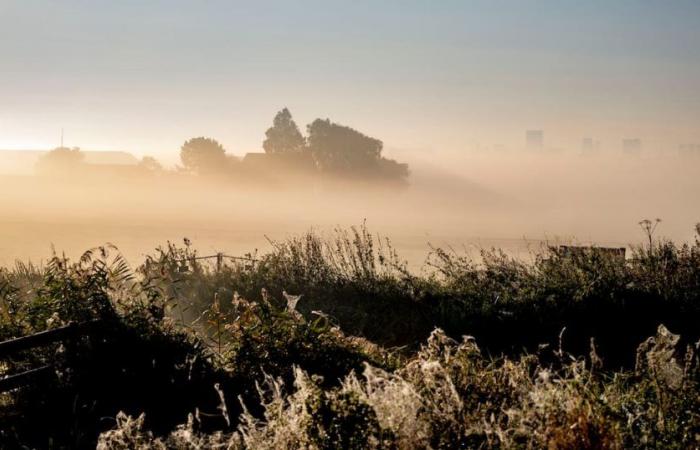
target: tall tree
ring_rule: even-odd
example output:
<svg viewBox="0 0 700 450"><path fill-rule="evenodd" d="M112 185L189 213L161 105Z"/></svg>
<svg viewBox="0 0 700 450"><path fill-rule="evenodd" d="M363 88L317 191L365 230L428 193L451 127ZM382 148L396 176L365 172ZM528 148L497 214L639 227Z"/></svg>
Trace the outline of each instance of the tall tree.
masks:
<svg viewBox="0 0 700 450"><path fill-rule="evenodd" d="M263 147L266 153L274 154L295 153L302 151L304 149L306 141L295 123L289 110L286 107L277 113L273 121L273 126L268 129L265 134L267 136L263 142Z"/></svg>
<svg viewBox="0 0 700 450"><path fill-rule="evenodd" d="M307 127L309 148L319 168L326 171L350 173L354 172L361 173L376 168L380 159L383 145L382 141L365 135L349 127L333 123L329 120L317 119Z"/></svg>
<svg viewBox="0 0 700 450"><path fill-rule="evenodd" d="M225 151L221 144L213 139L202 137L197 137L186 141L181 148L180 157L183 165L187 170L198 173L203 174L219 172L230 163L226 156Z"/></svg>

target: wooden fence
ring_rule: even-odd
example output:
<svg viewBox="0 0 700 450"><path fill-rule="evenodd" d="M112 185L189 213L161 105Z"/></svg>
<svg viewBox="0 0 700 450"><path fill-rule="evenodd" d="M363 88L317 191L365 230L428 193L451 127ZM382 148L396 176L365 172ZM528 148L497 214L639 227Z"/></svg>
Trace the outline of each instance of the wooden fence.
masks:
<svg viewBox="0 0 700 450"><path fill-rule="evenodd" d="M77 324L70 324L66 326L44 331L30 335L11 339L0 343L0 361L5 359L18 352L48 345L53 343L62 342L84 336L91 336L99 329L100 321L93 321ZM39 379L46 378L54 372L54 368L53 364L47 364L42 366L24 371L19 373L7 375L0 379L0 393L15 389L29 384Z"/></svg>

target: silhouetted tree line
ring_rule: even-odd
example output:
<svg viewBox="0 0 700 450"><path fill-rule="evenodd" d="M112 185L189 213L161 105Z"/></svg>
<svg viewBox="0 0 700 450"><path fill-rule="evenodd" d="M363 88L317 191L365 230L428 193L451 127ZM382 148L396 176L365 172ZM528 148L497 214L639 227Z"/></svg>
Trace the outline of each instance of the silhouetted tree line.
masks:
<svg viewBox="0 0 700 450"><path fill-rule="evenodd" d="M265 132L265 138L262 144L265 153L249 154L241 160L229 154L219 142L209 137L197 137L187 140L180 149L181 166L178 171L205 176L229 177L235 174L243 174L264 168L273 174L284 175L296 173L312 173L337 177L397 181L403 181L409 176L408 165L382 156L383 145L382 141L364 134L352 128L332 122L328 119L316 119L306 127L306 137L301 133L289 110L285 107L275 115L272 126ZM73 173L78 170L86 172L95 171L95 166L86 163L83 153L77 148L59 147L42 156L36 166L38 173ZM163 168L154 157L145 156L133 171L142 173L162 172Z"/></svg>
<svg viewBox="0 0 700 450"><path fill-rule="evenodd" d="M45 175L65 175L72 176L95 172L96 167L100 168L104 171L118 167L134 169L130 172L138 174L159 172L165 170L158 160L150 156L145 156L136 164L132 168L124 164L111 164L107 163L95 164L91 164L86 161L85 154L79 147L58 147L43 155L38 159L35 165L35 169L38 174Z"/></svg>
<svg viewBox="0 0 700 450"><path fill-rule="evenodd" d="M59 171L71 171L81 167L84 163L84 155L79 148L58 147L53 150L40 157L36 164L36 170L40 173L49 173Z"/></svg>
<svg viewBox="0 0 700 450"><path fill-rule="evenodd" d="M288 109L284 108L275 115L273 124L265 133L265 138L262 145L267 159L288 162L300 162L295 167L303 167L303 163L308 161L313 169L319 173L348 177L388 179L393 180L405 180L408 175L408 165L400 163L382 156L383 143L352 128L334 123L329 120L317 119L307 126L307 137L302 134ZM227 155L223 147L214 139L199 137L188 140L181 148L181 161L185 170L205 175L229 170L240 161Z"/></svg>

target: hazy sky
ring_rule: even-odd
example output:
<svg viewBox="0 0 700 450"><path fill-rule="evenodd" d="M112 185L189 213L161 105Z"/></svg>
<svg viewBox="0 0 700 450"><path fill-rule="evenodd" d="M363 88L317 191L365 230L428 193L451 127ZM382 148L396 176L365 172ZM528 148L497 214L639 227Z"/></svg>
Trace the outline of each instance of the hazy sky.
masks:
<svg viewBox="0 0 700 450"><path fill-rule="evenodd" d="M257 150L276 110L288 105L301 127L316 117L327 117L383 139L388 147L456 152L497 143L513 146L522 142L525 128L545 128L548 145L577 146L582 136L591 136L616 149L622 137L639 136L649 142L672 146L682 142L700 142L700 1L564 1L448 1L198 1L0 0L0 148L38 148L57 146L62 126L66 131L66 144L91 149L123 149L173 160L184 139L205 134L221 141L230 153Z"/></svg>

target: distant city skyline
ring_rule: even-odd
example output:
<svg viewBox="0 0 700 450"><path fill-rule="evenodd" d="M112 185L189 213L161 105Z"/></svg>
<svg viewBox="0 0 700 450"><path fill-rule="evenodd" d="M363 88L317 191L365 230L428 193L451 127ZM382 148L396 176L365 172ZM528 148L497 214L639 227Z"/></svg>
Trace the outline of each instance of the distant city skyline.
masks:
<svg viewBox="0 0 700 450"><path fill-rule="evenodd" d="M579 150L583 136L594 136L603 148L619 149L624 138L639 137L647 148L677 149L683 143L700 142L700 49L700 1L655 2L491 1L397 2L246 2L210 1L103 2L30 0L0 2L0 148L49 148L57 146L64 128L66 145L91 149L124 150L172 161L184 139L206 135L217 139L234 155L258 150L276 111L288 106L301 128L316 118L328 118L383 140L388 149L427 149L440 154L458 154L479 145L517 148L523 144L523 129L545 129L547 145Z"/></svg>

